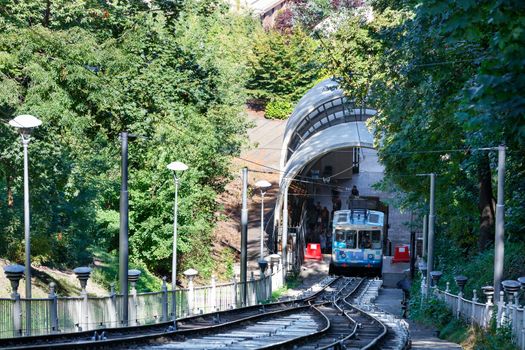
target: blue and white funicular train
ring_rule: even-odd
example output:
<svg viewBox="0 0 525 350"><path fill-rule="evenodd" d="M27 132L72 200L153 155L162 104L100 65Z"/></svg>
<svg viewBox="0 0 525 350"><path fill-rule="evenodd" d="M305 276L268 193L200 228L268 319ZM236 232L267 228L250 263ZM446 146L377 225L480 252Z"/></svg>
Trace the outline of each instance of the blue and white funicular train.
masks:
<svg viewBox="0 0 525 350"><path fill-rule="evenodd" d="M353 209L336 211L333 218L332 251L329 274L342 274L346 275L354 274L381 275L383 256L383 249L386 245L385 242L387 235L385 221L385 214L381 211L365 209Z"/></svg>

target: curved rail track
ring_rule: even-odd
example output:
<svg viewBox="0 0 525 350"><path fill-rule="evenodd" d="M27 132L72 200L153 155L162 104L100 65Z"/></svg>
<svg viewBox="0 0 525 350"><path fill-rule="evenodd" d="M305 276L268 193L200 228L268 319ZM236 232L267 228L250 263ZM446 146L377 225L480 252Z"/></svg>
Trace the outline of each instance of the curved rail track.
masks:
<svg viewBox="0 0 525 350"><path fill-rule="evenodd" d="M95 336L93 331L82 334L56 335L52 337L39 337L38 342L26 342L32 337L16 338L17 341L26 340L25 344L10 344L7 349L146 349L154 350L175 349L205 349L228 348L229 350L242 349L373 349L381 347L381 342L388 338L388 327L377 318L353 305L353 300L363 292L367 284L365 279L355 278L339 278L329 280L317 291L310 293L299 299L218 312L185 318L177 321L177 330L173 329L173 322L145 326L99 330Z"/></svg>
<svg viewBox="0 0 525 350"><path fill-rule="evenodd" d="M183 334L187 331L193 331L204 328L212 329L222 326L238 323L255 316L306 305L311 302L318 303L326 299L325 293L332 293L334 288L330 286L339 283L337 278L327 278L320 283L320 289L307 291L300 298L263 305L257 305L181 318L177 320L177 331L173 326L173 321L130 327L109 328L71 333L60 333L41 336L35 336L0 339L0 349L58 349L103 348L103 344L116 344L127 339L142 339L158 337L164 335L179 333Z"/></svg>
<svg viewBox="0 0 525 350"><path fill-rule="evenodd" d="M379 341L383 339L387 333L387 328L381 321L362 310L352 305L352 299L360 295L366 286L366 280L361 279L354 283L349 283L338 292L338 296L334 299L333 303L327 303L320 305L314 307L326 316L329 322L329 326L322 331L302 337L291 340L287 343L288 347L295 349L302 349L306 350L313 349L374 349L379 345Z"/></svg>

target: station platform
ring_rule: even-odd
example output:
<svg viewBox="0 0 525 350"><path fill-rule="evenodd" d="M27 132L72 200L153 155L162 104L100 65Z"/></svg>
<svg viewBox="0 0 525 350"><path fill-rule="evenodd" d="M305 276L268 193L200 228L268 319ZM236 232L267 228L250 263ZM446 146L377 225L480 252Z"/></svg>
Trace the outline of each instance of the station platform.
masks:
<svg viewBox="0 0 525 350"><path fill-rule="evenodd" d="M409 263L392 263L393 256L383 256L382 274L383 284L386 288L397 288L397 282L405 278L405 270L407 270L411 267Z"/></svg>

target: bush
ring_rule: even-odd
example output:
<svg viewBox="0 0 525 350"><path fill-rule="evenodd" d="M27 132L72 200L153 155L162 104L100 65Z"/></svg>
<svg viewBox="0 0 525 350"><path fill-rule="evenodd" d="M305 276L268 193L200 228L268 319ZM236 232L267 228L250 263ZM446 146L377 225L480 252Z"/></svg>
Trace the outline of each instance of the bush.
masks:
<svg viewBox="0 0 525 350"><path fill-rule="evenodd" d="M475 329L476 341L472 348L476 350L516 350L519 348L512 343L512 334L511 329L508 325L497 328L495 327L494 322L491 327L485 331L481 329L477 328Z"/></svg>
<svg viewBox="0 0 525 350"><path fill-rule="evenodd" d="M292 33L283 34L275 29L268 32L261 30L254 33L252 52L248 57L248 62L250 77L247 83L247 87L252 97L270 99L285 95L292 101L298 100L307 91L311 88L313 83L323 74L319 43L299 29L294 29Z"/></svg>
<svg viewBox="0 0 525 350"><path fill-rule="evenodd" d="M274 99L267 103L265 110L265 117L269 119L278 119L283 120L288 118L292 112L294 107L293 103L286 99Z"/></svg>

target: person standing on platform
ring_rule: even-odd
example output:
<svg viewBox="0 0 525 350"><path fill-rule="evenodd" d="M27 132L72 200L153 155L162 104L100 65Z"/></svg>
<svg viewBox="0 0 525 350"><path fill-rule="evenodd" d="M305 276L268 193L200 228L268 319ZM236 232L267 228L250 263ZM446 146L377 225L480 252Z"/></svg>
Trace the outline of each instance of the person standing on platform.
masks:
<svg viewBox="0 0 525 350"><path fill-rule="evenodd" d="M320 235L320 240L321 252L324 253L326 252L326 236L324 232L321 232Z"/></svg>
<svg viewBox="0 0 525 350"><path fill-rule="evenodd" d="M341 210L342 205L341 200L338 194L333 200L333 211L336 211Z"/></svg>
<svg viewBox="0 0 525 350"><path fill-rule="evenodd" d="M331 214L331 218L333 222L334 212L340 210L341 210L342 205L341 200L338 194L333 198L332 202L333 206Z"/></svg>
<svg viewBox="0 0 525 350"><path fill-rule="evenodd" d="M322 229L325 230L328 228L329 218L330 218L330 214L326 206L322 208L321 215L321 219Z"/></svg>
<svg viewBox="0 0 525 350"><path fill-rule="evenodd" d="M359 197L359 191L356 186L357 185L353 185L351 192L352 197Z"/></svg>
<svg viewBox="0 0 525 350"><path fill-rule="evenodd" d="M355 185L354 185L351 190L351 192L350 196L349 196L347 201L348 209L353 209L352 200L358 198L359 196L359 191Z"/></svg>

